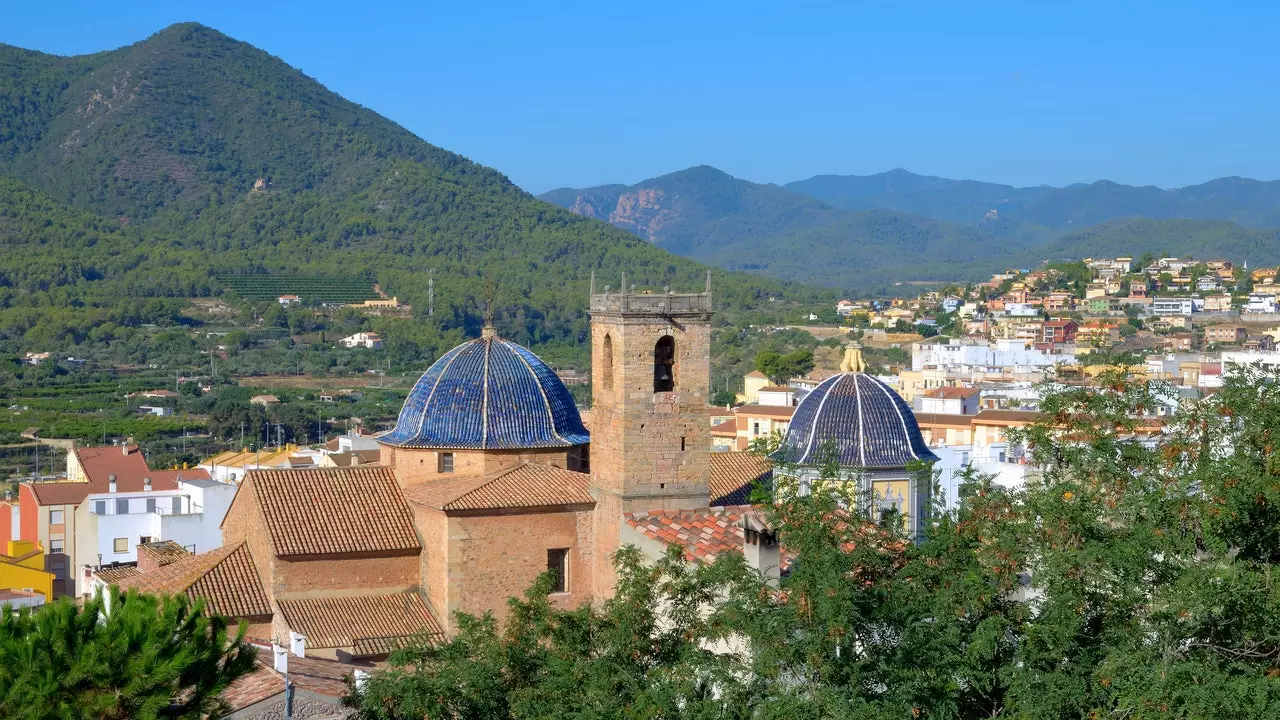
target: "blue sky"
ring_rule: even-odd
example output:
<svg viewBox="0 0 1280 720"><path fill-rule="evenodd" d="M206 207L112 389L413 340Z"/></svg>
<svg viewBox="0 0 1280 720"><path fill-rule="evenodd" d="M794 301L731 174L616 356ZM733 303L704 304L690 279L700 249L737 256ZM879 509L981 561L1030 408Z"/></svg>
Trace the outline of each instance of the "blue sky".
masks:
<svg viewBox="0 0 1280 720"><path fill-rule="evenodd" d="M9 3L0 26L0 42L61 54L89 53L135 42L174 22L196 20L265 49L340 93L393 119L433 143L500 170L529 191L637 180L704 163L753 181L782 183L822 173L865 174L901 167L921 173L1026 185L1110 180L1173 187L1227 175L1280 179L1280 94L1274 91L1280 57L1274 41L1280 6L1259 2L892 2L591 2L294 2L60 1Z"/></svg>

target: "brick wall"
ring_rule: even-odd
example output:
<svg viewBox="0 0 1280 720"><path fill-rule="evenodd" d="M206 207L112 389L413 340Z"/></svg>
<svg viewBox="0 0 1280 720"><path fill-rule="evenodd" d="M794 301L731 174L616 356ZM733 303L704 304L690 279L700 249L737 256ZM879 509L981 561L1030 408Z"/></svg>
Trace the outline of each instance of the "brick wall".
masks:
<svg viewBox="0 0 1280 720"><path fill-rule="evenodd" d="M513 451L441 451L430 449L382 447L384 460L393 470L402 487L406 487L435 480L471 476L483 476L527 462L542 463L564 468L568 465L568 450L564 448L538 449L529 449ZM454 452L454 473L439 473L439 456L440 452Z"/></svg>
<svg viewBox="0 0 1280 720"><path fill-rule="evenodd" d="M224 545L245 541L246 546L258 572L260 580L270 595L275 556L266 526L266 522L256 495L253 480L245 480L239 489L221 525Z"/></svg>
<svg viewBox="0 0 1280 720"><path fill-rule="evenodd" d="M425 590L426 599L433 612L447 632L451 631L451 619L448 607L448 585L449 581L447 552L448 548L449 520L442 511L413 505L416 526L423 549L419 559L420 583Z"/></svg>
<svg viewBox="0 0 1280 720"><path fill-rule="evenodd" d="M419 553L414 553L374 557L358 557L338 555L328 555L306 560L277 557L274 563L271 589L274 596L280 600L372 594L383 592L400 592L419 587Z"/></svg>
<svg viewBox="0 0 1280 720"><path fill-rule="evenodd" d="M547 549L570 548L568 592L556 595L552 600L559 606L574 607L593 598L593 584L591 511L503 514L449 517L448 558L448 616L458 610L478 615L490 611L501 621L507 616L507 598L522 595L547 567Z"/></svg>

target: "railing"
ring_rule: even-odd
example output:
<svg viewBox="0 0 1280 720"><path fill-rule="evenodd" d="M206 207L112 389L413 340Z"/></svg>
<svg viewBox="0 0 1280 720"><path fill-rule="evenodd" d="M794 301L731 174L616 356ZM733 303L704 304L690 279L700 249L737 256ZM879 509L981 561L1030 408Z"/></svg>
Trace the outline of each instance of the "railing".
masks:
<svg viewBox="0 0 1280 720"><path fill-rule="evenodd" d="M590 299L590 311L594 313L632 313L666 315L689 314L706 314L712 311L711 293L682 294L668 293L645 294L632 292L626 293L605 293L593 294Z"/></svg>

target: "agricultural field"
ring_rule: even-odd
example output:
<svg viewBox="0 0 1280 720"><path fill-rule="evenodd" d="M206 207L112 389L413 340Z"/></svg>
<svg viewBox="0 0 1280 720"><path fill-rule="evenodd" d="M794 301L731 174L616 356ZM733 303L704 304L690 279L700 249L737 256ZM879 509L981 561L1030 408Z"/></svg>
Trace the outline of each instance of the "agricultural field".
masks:
<svg viewBox="0 0 1280 720"><path fill-rule="evenodd" d="M373 289L373 283L367 279L359 279L271 275L220 276L217 281L247 301L274 300L283 295L297 295L308 304L331 303L353 304L380 297Z"/></svg>

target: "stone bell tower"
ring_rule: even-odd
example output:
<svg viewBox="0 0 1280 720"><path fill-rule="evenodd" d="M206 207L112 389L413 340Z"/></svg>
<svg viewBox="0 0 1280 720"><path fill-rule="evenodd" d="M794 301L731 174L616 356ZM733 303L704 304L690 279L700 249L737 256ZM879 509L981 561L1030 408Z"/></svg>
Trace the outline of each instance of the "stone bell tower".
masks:
<svg viewBox="0 0 1280 720"><path fill-rule="evenodd" d="M590 302L592 358L591 485L596 504L594 514L596 595L602 598L611 594L613 583L611 556L619 547L624 513L661 509L707 509L710 466L709 368L712 303L709 272L703 293L636 293L623 274L621 291L596 293L593 275Z"/></svg>

